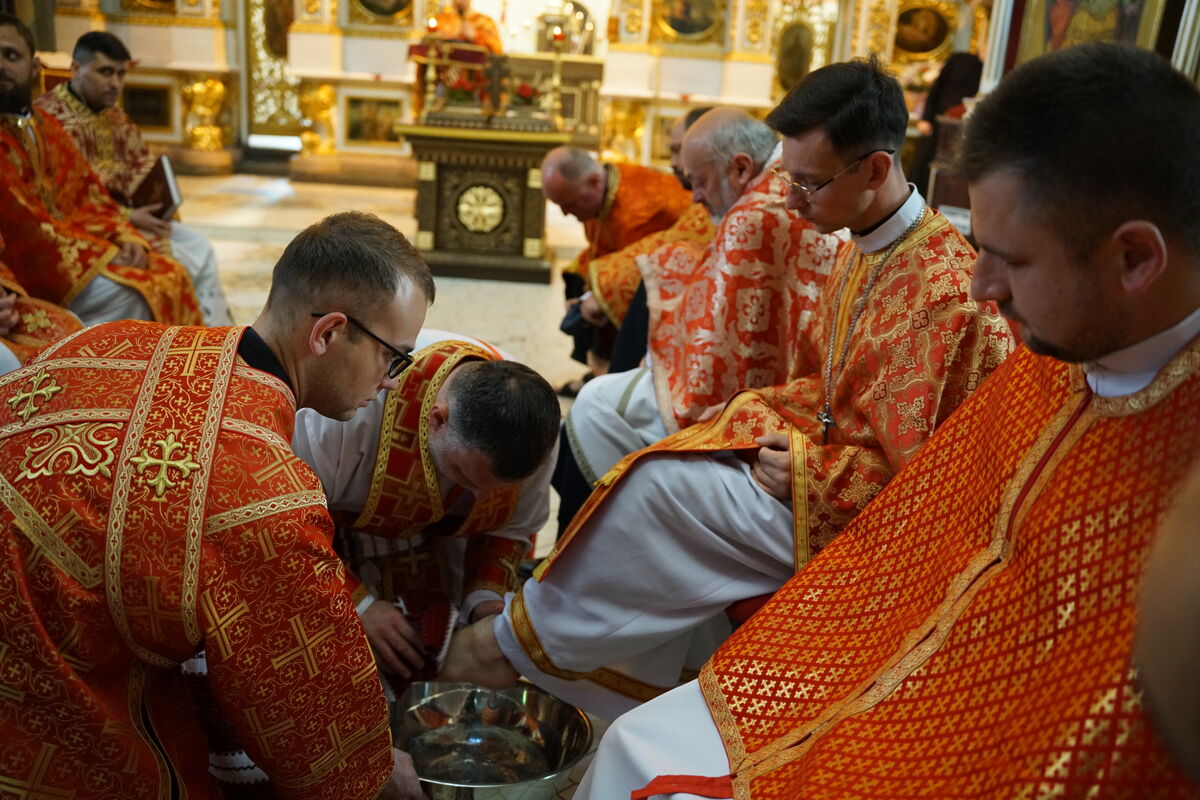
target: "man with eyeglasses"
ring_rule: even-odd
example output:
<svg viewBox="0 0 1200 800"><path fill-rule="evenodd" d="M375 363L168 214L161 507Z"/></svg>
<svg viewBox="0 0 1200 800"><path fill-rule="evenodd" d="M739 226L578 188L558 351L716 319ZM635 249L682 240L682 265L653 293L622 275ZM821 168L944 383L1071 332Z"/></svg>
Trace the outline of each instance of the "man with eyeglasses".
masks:
<svg viewBox="0 0 1200 800"><path fill-rule="evenodd" d="M381 669L397 691L410 680L434 677L439 648L458 622L468 623L502 610L504 595L519 586L517 566L528 556L534 536L549 516L549 479L560 422L558 399L544 378L486 343L438 331L422 331L411 367L352 420L339 423L308 410L299 411L292 447L317 472L338 525L335 547L347 565L355 604Z"/></svg>
<svg viewBox="0 0 1200 800"><path fill-rule="evenodd" d="M817 324L798 332L795 348L807 348L816 356L784 385L736 393L709 424L695 425L622 460L603 478L536 577L511 598L505 613L491 626L468 628L450 651L445 677L497 681L508 668L571 700L612 717L676 684L691 628L725 609L736 620L810 562L917 452L932 433L1010 352L1014 343L1007 325L991 305L975 303L967 296L976 255L960 234L926 204L906 181L893 155L904 139L908 119L900 85L873 62L830 65L805 77L766 119L783 136L782 165L792 183L787 203L821 233L850 228L853 247L843 249L818 302Z"/></svg>
<svg viewBox="0 0 1200 800"><path fill-rule="evenodd" d="M436 291L427 267L403 235L375 216L343 212L310 226L289 243L275 268L266 308L250 327L177 327L128 319L94 326L56 343L27 366L0 378L0 534L9 563L0 571L1 739L4 743L4 775L46 795L92 798L211 795L201 720L183 683L182 666L203 658L215 709L269 778L276 796L350 799L422 797L406 756L392 749L387 710L372 656L332 543L333 527L320 482L289 446L297 407L348 420L383 389L393 388ZM212 762L212 771L238 773L236 754L224 752Z"/></svg>

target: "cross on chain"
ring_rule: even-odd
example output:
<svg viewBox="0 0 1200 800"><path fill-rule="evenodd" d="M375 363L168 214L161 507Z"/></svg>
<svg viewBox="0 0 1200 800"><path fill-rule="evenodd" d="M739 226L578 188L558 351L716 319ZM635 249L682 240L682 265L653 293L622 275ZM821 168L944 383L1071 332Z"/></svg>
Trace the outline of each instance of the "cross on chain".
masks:
<svg viewBox="0 0 1200 800"><path fill-rule="evenodd" d="M168 477L168 468L174 467L183 473L181 480L189 478L192 471L201 469L201 465L191 460L190 455L185 454L182 458L172 460L170 456L184 445L175 440L176 431L170 431L166 439L158 439L155 443L162 451L162 458L154 458L149 455L148 448L144 448L140 454L131 458L131 463L136 464L139 475L149 467L159 467L159 473L147 482L154 488L157 500L161 500L167 489L179 485Z"/></svg>
<svg viewBox="0 0 1200 800"><path fill-rule="evenodd" d="M29 389L20 392L6 400L16 414L24 423L40 409L35 406L35 401L39 399L48 400L55 394L64 389L48 376L43 367L30 381ZM42 381L49 378L49 385L42 386ZM17 407L22 401L26 404L19 411Z"/></svg>

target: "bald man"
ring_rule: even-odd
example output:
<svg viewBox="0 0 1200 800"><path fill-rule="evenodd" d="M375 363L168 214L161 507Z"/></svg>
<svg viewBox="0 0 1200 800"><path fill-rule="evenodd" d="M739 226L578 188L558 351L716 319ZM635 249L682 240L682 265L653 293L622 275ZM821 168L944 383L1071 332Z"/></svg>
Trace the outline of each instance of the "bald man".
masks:
<svg viewBox="0 0 1200 800"><path fill-rule="evenodd" d="M575 216L583 224L588 245L563 272L568 313L562 328L576 339L572 357L589 365L592 375L605 372L616 328L611 321L592 314L590 323L574 306L581 301L588 283L590 262L626 247L652 233L670 228L691 204L689 195L672 176L649 168L631 164L605 165L594 160L586 151L573 147L559 147L550 151L542 161L542 183L544 195L567 215ZM574 395L579 387L569 385L562 388L563 394Z"/></svg>

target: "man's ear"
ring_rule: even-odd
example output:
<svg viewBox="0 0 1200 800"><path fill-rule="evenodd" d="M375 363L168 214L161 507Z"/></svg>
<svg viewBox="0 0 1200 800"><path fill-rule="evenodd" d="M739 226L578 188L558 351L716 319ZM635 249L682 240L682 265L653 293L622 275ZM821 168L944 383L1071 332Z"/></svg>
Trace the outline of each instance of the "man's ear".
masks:
<svg viewBox="0 0 1200 800"><path fill-rule="evenodd" d="M444 402L435 402L429 413L429 424L431 433L439 431L449 423L449 412L448 405Z"/></svg>
<svg viewBox="0 0 1200 800"><path fill-rule="evenodd" d="M754 163L752 157L746 153L737 153L732 157L729 167L731 177L736 178L740 184L740 188L744 189L745 187L755 175Z"/></svg>
<svg viewBox="0 0 1200 800"><path fill-rule="evenodd" d="M348 336L348 322L345 314L338 312L332 312L314 320L309 332L307 342L310 353L317 356L323 356L331 350L334 342L340 338Z"/></svg>
<svg viewBox="0 0 1200 800"><path fill-rule="evenodd" d="M1161 231L1157 225L1147 220L1133 220L1124 223L1116 228L1109 239L1111 249L1118 262L1122 287L1130 294L1135 295L1147 291L1164 272L1168 261L1167 245Z"/></svg>
<svg viewBox="0 0 1200 800"><path fill-rule="evenodd" d="M73 79L79 77L82 66L76 59L72 59L70 66L71 73Z"/></svg>
<svg viewBox="0 0 1200 800"><path fill-rule="evenodd" d="M867 156L863 164L871 170L868 180L868 189L874 190L882 186L890 174L891 170L895 168L893 156L883 151L877 151Z"/></svg>

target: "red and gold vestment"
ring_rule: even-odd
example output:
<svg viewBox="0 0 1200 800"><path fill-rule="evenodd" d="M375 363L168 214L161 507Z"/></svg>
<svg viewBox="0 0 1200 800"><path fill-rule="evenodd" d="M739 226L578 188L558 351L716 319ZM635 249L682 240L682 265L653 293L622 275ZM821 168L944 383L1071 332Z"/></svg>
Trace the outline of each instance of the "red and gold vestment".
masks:
<svg viewBox="0 0 1200 800"><path fill-rule="evenodd" d="M785 187L767 166L726 212L706 248L693 241L671 243L642 262L650 320L649 352L658 407L668 431L674 432L693 423L706 408L724 402L741 388L774 386L784 383L791 375L806 374L819 368L818 357L812 349L811 326L841 239L819 233L798 215L785 209Z"/></svg>
<svg viewBox="0 0 1200 800"><path fill-rule="evenodd" d="M113 200L59 121L36 107L28 118L0 114L0 179L8 191L0 201L0 234L6 242L6 261L20 283L31 295L66 308L91 279L101 275L137 291L144 298L156 321L177 324L200 324L202 319L190 277L179 263L153 250L149 242L128 222L128 212ZM134 242L147 250L147 269L111 263L125 242Z"/></svg>
<svg viewBox="0 0 1200 800"><path fill-rule="evenodd" d="M438 536L467 536L462 596L484 588L501 596L519 586L517 570L528 546L526 542L486 534L503 527L516 510L521 486L497 490L472 500L469 511L463 517L447 517L448 496L441 483L428 446L430 411L445 380L457 366L469 360L492 360L500 357L496 351L463 341L449 340L430 345L414 355L414 363L399 377L398 387L387 394L367 502L356 517L344 517L348 530L386 538L404 539L424 534L424 541L402 553L391 553L370 559L381 577L380 598L389 601L402 597L409 611L418 612L436 595L456 603L460 599L452 596L445 557L437 540ZM352 554L347 554L352 572L358 566ZM355 588L356 601L366 592L364 586Z"/></svg>
<svg viewBox="0 0 1200 800"><path fill-rule="evenodd" d="M245 329L174 327L124 320L87 329L43 351L29 366L0 378L0 520L6 564L0 571L0 741L0 785L29 797L170 798L174 781L191 797L209 797L206 745L177 667L204 647L214 696L249 753L271 776L280 797L373 798L393 769L387 715L373 660L331 544L332 525L318 479L289 449L296 400L282 380L250 366L237 354Z"/></svg>
<svg viewBox="0 0 1200 800"><path fill-rule="evenodd" d="M682 187L674 176L644 166L628 164L604 165L606 173L606 190L601 209L597 217L584 223L584 231L589 245L566 270L576 272L590 283L589 266L592 260L623 249L652 233L670 228L692 205L690 193Z"/></svg>
<svg viewBox="0 0 1200 800"><path fill-rule="evenodd" d="M1158 525L1200 451L1200 341L1192 341L1143 389L1125 397L1102 398L1089 390L1082 369L1021 350L974 394L860 516L728 641L702 670L700 684L728 753L733 779L691 780L717 788L719 797L792 798L968 797L1001 800L1020 797L1197 798L1200 792L1181 775L1152 729L1130 659L1143 563Z"/></svg>
<svg viewBox="0 0 1200 800"><path fill-rule="evenodd" d="M710 215L702 204L694 203L682 214L670 228L649 234L623 249L591 260L588 272L588 283L595 299L612 324L619 327L624 319L642 276L637 261L672 242L689 242L701 251L711 243L715 229Z"/></svg>
<svg viewBox="0 0 1200 800"><path fill-rule="evenodd" d="M819 300L810 342L795 345L813 354L826 354L832 336L838 352L847 338L851 309L876 266L880 268L839 367L835 366L830 396L835 425L826 444L817 416L825 403L824 376L811 357L792 362L813 371L775 387L745 391L734 396L720 416L706 424L694 425L623 459L602 479L542 567L543 575L632 463L648 454L662 452L710 452L759 449L754 439L771 432L788 432L793 466L794 564L799 570L849 522L916 453L932 433L1013 349L1013 339L1006 323L989 304L978 305L968 297L975 252L943 216L929 209L883 264L886 251L866 254L851 246L842 249ZM848 301L838 304L838 286L843 286Z"/></svg>
<svg viewBox="0 0 1200 800"><path fill-rule="evenodd" d="M69 83L64 82L35 100L34 106L57 118L111 195L126 205L130 205L133 194L154 165L156 159L144 141L137 126L121 108L113 105L98 112L92 110L70 90Z"/></svg>
<svg viewBox="0 0 1200 800"><path fill-rule="evenodd" d="M34 354L50 344L81 329L82 325L76 317L59 306L29 296L6 265L0 260L0 287L16 295L15 308L19 315L19 321L1 340L23 364ZM0 237L0 255L4 254L4 242Z"/></svg>

